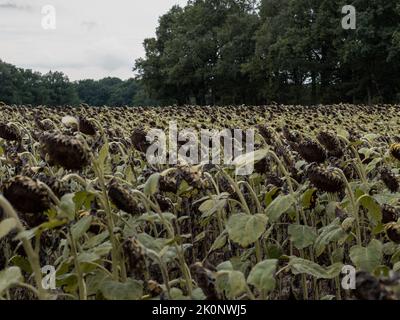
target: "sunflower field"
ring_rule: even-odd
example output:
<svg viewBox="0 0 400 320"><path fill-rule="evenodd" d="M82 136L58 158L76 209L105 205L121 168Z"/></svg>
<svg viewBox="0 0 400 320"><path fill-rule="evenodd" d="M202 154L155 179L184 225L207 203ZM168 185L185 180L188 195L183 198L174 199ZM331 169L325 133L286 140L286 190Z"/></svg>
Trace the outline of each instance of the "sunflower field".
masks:
<svg viewBox="0 0 400 320"><path fill-rule="evenodd" d="M118 108L81 106L77 107L37 107L0 104L0 300L185 300L396 300L400 298L400 192L399 186L400 154L400 105L336 105L300 106L288 105L211 107L187 106ZM152 127L167 130L172 120L181 128L214 129L254 129L256 161L253 174L238 177L233 167L224 165L150 164L145 158L150 142L145 138Z"/></svg>

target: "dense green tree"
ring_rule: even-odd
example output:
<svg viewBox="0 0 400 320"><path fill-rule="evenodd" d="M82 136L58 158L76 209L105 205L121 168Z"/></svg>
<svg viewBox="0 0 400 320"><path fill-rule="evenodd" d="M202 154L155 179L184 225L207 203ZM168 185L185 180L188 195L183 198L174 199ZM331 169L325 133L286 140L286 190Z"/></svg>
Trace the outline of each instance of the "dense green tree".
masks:
<svg viewBox="0 0 400 320"><path fill-rule="evenodd" d="M141 83L133 78L125 81L117 78L105 78L97 81L93 80L84 80L72 83L67 76L60 72L52 72L42 75L41 73L30 70L25 70L0 61L0 100L8 104L53 105L51 106L72 105L77 105L81 103L85 103L95 106L101 106L105 105L114 106L157 104L157 101L148 97L147 93L142 90Z"/></svg>
<svg viewBox="0 0 400 320"><path fill-rule="evenodd" d="M149 95L165 103L233 104L278 102L307 104L316 103L351 102L359 103L390 102L398 100L400 79L399 72L400 31L398 23L400 19L400 6L396 0L356 0L351 3L356 7L357 30L344 30L341 23L343 17L342 8L349 3L344 0L265 0L257 1L223 0L192 0L183 8L176 6L160 18L155 38L144 40L146 56L136 61L135 68Z"/></svg>

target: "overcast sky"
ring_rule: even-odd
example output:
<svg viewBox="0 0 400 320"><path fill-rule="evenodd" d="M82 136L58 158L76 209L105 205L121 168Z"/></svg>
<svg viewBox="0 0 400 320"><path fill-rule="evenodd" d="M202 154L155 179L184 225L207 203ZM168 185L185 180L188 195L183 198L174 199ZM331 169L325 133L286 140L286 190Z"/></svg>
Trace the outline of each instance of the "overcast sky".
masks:
<svg viewBox="0 0 400 320"><path fill-rule="evenodd" d="M175 4L184 5L187 0L13 0L0 0L0 59L6 62L45 73L51 70L63 71L72 80L91 78L96 79L111 76L127 79L133 76L132 68L135 59L144 55L142 44L145 38L154 36L159 16L165 13ZM56 30L45 30L42 26L42 8L46 5L52 5L56 11Z"/></svg>

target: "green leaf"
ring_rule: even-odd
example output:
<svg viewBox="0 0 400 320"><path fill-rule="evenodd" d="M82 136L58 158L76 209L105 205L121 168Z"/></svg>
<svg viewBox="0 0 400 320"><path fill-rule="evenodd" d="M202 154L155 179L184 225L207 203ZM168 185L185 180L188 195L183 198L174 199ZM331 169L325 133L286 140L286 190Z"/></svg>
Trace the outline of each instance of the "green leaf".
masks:
<svg viewBox="0 0 400 320"><path fill-rule="evenodd" d="M367 174L369 173L376 168L376 167L382 160L382 158L378 158L380 157L374 159L366 166L366 170L365 168Z"/></svg>
<svg viewBox="0 0 400 320"><path fill-rule="evenodd" d="M202 212L202 218L204 218L208 217L212 215L219 210L223 209L225 206L227 202L227 198L226 198L217 197L204 201L202 204L199 208L199 211Z"/></svg>
<svg viewBox="0 0 400 320"><path fill-rule="evenodd" d="M13 218L9 218L4 220L0 223L0 239L4 237L10 233L17 225L17 221Z"/></svg>
<svg viewBox="0 0 400 320"><path fill-rule="evenodd" d="M326 295L322 297L321 300L334 300L335 298L335 296L333 295Z"/></svg>
<svg viewBox="0 0 400 320"><path fill-rule="evenodd" d="M230 217L227 224L227 229L230 239L235 242L239 244L243 247L246 247L255 242L259 239L265 230L268 220L266 216L262 214L251 215L241 214L235 214Z"/></svg>
<svg viewBox="0 0 400 320"><path fill-rule="evenodd" d="M302 199L302 205L304 209L308 209L312 208L315 204L315 201L317 190L316 188L313 188L309 189L303 194Z"/></svg>
<svg viewBox="0 0 400 320"><path fill-rule="evenodd" d="M32 269L30 264L27 258L17 255L15 256L13 256L10 260L10 264L12 264L14 266L18 267L23 271L27 273L32 273Z"/></svg>
<svg viewBox="0 0 400 320"><path fill-rule="evenodd" d="M254 166L254 164L263 159L267 156L269 150L265 149L261 149L253 152L246 153L235 158L233 162L233 164L236 168L236 172L237 172L245 167L250 165Z"/></svg>
<svg viewBox="0 0 400 320"><path fill-rule="evenodd" d="M121 283L114 281L110 280L106 281L101 285L100 289L104 297L108 300L139 300L143 295L143 287L142 283L136 280L132 279L128 279L125 283Z"/></svg>
<svg viewBox="0 0 400 320"><path fill-rule="evenodd" d="M90 210L91 206L91 204L95 198L95 194L92 193L87 191L79 191L81 192L76 192L74 197L73 200L75 202L75 206L78 210L82 208L83 205L87 210Z"/></svg>
<svg viewBox="0 0 400 320"><path fill-rule="evenodd" d="M230 271L224 271L218 271L216 279L216 284L217 288L221 291L225 291L229 299L233 299L237 297L245 292L247 287L245 278L242 272L234 270Z"/></svg>
<svg viewBox="0 0 400 320"><path fill-rule="evenodd" d="M293 196L289 195L280 195L267 207L266 212L271 222L275 222L278 221L282 214L283 214L290 209L295 202L295 200Z"/></svg>
<svg viewBox="0 0 400 320"><path fill-rule="evenodd" d="M72 235L75 240L77 240L85 233L86 233L89 228L90 228L93 218L92 216L86 216L82 218L76 223L76 224L72 226L71 231Z"/></svg>
<svg viewBox="0 0 400 320"><path fill-rule="evenodd" d="M100 256L93 252L83 252L78 255L77 260L79 263L83 263L94 262L100 259Z"/></svg>
<svg viewBox="0 0 400 320"><path fill-rule="evenodd" d="M296 257L292 257L290 260L289 265L291 269L294 274L307 274L312 276L318 279L332 279L339 275L341 272L343 265L342 263L336 263L326 268L325 268L314 262Z"/></svg>
<svg viewBox="0 0 400 320"><path fill-rule="evenodd" d="M144 192L147 196L151 196L155 194L158 190L160 175L159 173L154 173L149 177L144 186Z"/></svg>
<svg viewBox="0 0 400 320"><path fill-rule="evenodd" d="M381 242L375 239L373 239L367 247L363 247L358 245L354 246L350 249L350 259L358 269L369 272L373 272L374 269L379 266L383 257L383 246Z"/></svg>
<svg viewBox="0 0 400 320"><path fill-rule="evenodd" d="M104 231L104 232L90 238L84 245L85 248L92 248L99 245L109 237L109 233L108 231Z"/></svg>
<svg viewBox="0 0 400 320"><path fill-rule="evenodd" d="M74 221L75 217L76 208L74 200L75 194L70 193L72 194L67 194L62 197L60 201L61 201L60 205L58 209L58 214L59 218L68 218L69 221Z"/></svg>
<svg viewBox="0 0 400 320"><path fill-rule="evenodd" d="M275 197L280 191L281 189L275 186L270 190L270 191L265 194L265 198L264 201L267 208L271 203L272 203Z"/></svg>
<svg viewBox="0 0 400 320"><path fill-rule="evenodd" d="M271 260L265 260L259 263L253 268L248 277L247 282L248 283L256 287L259 291L263 291L267 292L274 291L276 283L275 277L275 273L278 260L273 259Z"/></svg>
<svg viewBox="0 0 400 320"><path fill-rule="evenodd" d="M348 236L347 235L345 231L341 228L339 219L335 219L331 224L327 226L322 228L319 230L319 234L316 240L315 241L314 247L316 251L317 256L319 256L324 252L326 247L329 243L338 241L343 239Z"/></svg>
<svg viewBox="0 0 400 320"><path fill-rule="evenodd" d="M227 242L228 238L228 235L226 233L222 233L222 234L218 236L216 240L214 242L209 251L210 252L214 252L212 251L218 250L225 246Z"/></svg>
<svg viewBox="0 0 400 320"><path fill-rule="evenodd" d="M293 242L294 246L298 249L302 249L306 248L314 243L314 242L317 237L317 235L314 229L314 228L308 226L300 225L290 225L288 229L288 232L290 236L290 240Z"/></svg>
<svg viewBox="0 0 400 320"><path fill-rule="evenodd" d="M223 262L218 265L217 265L216 269L219 271L227 270L229 271L234 269L231 261L227 261Z"/></svg>
<svg viewBox="0 0 400 320"><path fill-rule="evenodd" d="M0 295L6 290L12 286L19 283L23 281L23 279L20 268L18 267L10 267L0 272Z"/></svg>
<svg viewBox="0 0 400 320"><path fill-rule="evenodd" d="M101 169L104 170L105 162L109 153L109 144L107 143L105 143L102 147L98 155L98 162L100 166Z"/></svg>
<svg viewBox="0 0 400 320"><path fill-rule="evenodd" d="M380 205L377 203L375 199L368 195L362 195L358 200L361 205L368 211L368 216L371 222L375 225L379 224L382 220L382 214Z"/></svg>
<svg viewBox="0 0 400 320"><path fill-rule="evenodd" d="M91 295L96 295L105 281L110 280L110 276L102 270L101 269L97 269L87 276L85 280L86 280L86 284L88 292L86 293L90 296Z"/></svg>

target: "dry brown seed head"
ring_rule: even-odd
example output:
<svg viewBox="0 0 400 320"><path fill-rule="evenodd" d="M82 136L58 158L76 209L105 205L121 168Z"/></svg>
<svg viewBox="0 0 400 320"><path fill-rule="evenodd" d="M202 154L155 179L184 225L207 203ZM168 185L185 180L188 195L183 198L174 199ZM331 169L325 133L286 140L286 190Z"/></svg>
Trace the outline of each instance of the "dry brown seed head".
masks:
<svg viewBox="0 0 400 320"><path fill-rule="evenodd" d="M89 164L90 160L90 152L87 148L82 142L75 138L58 134L52 134L44 133L40 139L41 144L43 153L48 155L50 160L50 164L54 164L59 165L67 169L73 170L77 170L81 169Z"/></svg>

